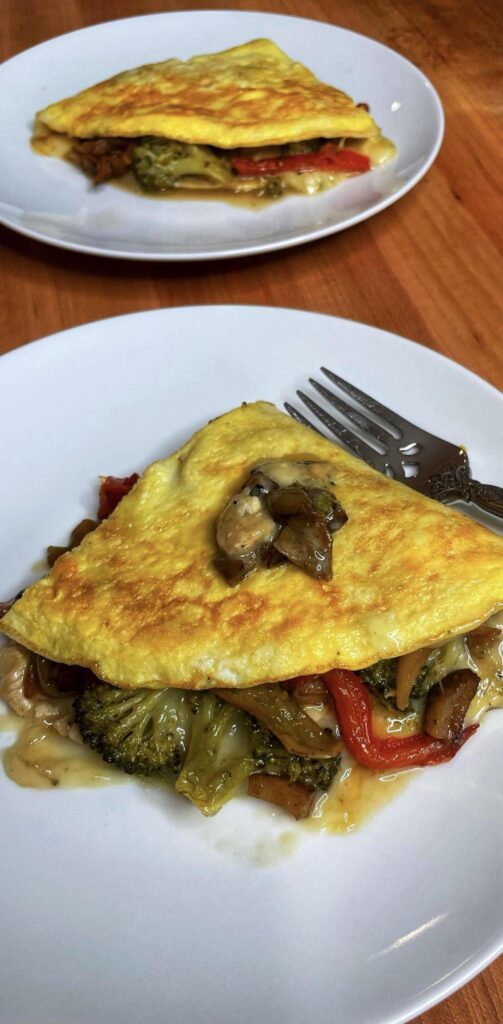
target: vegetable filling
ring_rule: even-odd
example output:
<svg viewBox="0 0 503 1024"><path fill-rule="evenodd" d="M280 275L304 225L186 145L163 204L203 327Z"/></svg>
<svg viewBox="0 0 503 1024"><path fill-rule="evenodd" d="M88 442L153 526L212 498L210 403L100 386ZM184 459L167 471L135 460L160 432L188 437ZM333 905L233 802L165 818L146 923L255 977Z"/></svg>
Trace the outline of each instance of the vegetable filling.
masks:
<svg viewBox="0 0 503 1024"><path fill-rule="evenodd" d="M91 176L95 185L132 172L141 189L147 192L165 192L179 188L221 189L233 192L254 191L272 197L282 195L286 189L295 189L296 178L311 172L331 176L363 173L371 169L370 156L351 148L351 140L342 139L328 140L322 139L252 150L224 150L209 146L153 137L135 139L113 138L73 139L69 158ZM304 190L299 179L298 191Z"/></svg>
<svg viewBox="0 0 503 1024"><path fill-rule="evenodd" d="M249 795L274 803L298 818L310 816L318 794L328 791L337 773L344 749L361 766L375 771L430 766L450 761L479 726L469 718L482 688L495 685L494 707L503 705L503 621L497 618L438 647L425 647L403 657L384 660L356 672L338 668L320 675L238 689L123 689L97 679L89 669L55 663L12 642L0 650L0 694L21 717L33 713L61 734L82 742L99 752L104 760L130 774L172 780L176 792L190 799L204 815L213 815L247 782ZM323 542L346 523L346 515L333 494L333 467L327 462L272 460L256 465L241 491L229 502L219 518L216 533L222 556L233 565L239 578L273 558L292 562L313 576L324 578ZM106 519L138 480L138 474L125 478L105 477L101 479L98 519ZM47 549L49 563L80 543L99 522L85 519L72 533L67 547ZM414 718L414 731L398 735L379 732L379 707L401 725ZM5 614L13 602L2 602L0 615Z"/></svg>

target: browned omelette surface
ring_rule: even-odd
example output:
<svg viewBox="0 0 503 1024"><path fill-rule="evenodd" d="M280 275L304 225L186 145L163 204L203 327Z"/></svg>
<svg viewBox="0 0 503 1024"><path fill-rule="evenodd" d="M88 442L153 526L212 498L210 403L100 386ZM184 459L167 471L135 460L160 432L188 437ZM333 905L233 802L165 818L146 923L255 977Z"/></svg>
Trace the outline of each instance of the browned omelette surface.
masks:
<svg viewBox="0 0 503 1024"><path fill-rule="evenodd" d="M480 623L503 605L503 540L467 517L377 473L361 462L264 401L242 406L209 423L171 457L150 466L108 520L85 538L79 548L61 557L46 578L30 587L0 623L2 630L28 647L58 661L89 666L98 676L123 687L180 685L185 687L242 686L340 667L354 669L437 642ZM216 518L255 464L267 458L327 460L333 465L334 490L349 519L333 540L333 579L327 582L311 578L291 564L258 570L233 589L214 568Z"/></svg>
<svg viewBox="0 0 503 1024"><path fill-rule="evenodd" d="M364 138L376 135L378 130L371 116L343 92L319 81L303 64L293 60L268 39L257 39L221 52L192 57L187 61L173 59L128 70L49 106L36 115L36 136L51 131L79 138L156 136L191 143L227 148L280 144L319 137L347 137Z"/></svg>

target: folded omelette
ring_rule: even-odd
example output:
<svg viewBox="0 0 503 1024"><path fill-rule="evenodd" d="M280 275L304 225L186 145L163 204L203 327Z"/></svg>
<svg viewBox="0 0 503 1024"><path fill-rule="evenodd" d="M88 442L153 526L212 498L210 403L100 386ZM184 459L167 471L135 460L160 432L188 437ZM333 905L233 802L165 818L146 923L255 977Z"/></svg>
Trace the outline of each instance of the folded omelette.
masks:
<svg viewBox="0 0 503 1024"><path fill-rule="evenodd" d="M238 688L321 673L336 668L360 670L379 661L437 645L473 629L503 606L503 539L470 519L380 474L318 434L264 402L246 404L210 422L169 458L153 463L111 514L73 550L59 557L49 575L26 590L0 622L1 631L31 650L58 662L88 667L96 676L121 688ZM317 501L321 492L343 513L331 542L330 563L322 574L310 574L290 560L259 566L231 584L219 567L217 537L224 510L228 520L235 503L241 517L226 528L237 548L249 553L261 487L248 487L246 508L236 497L259 466L262 482L269 473L290 494L308 476L323 486L311 489Z"/></svg>
<svg viewBox="0 0 503 1024"><path fill-rule="evenodd" d="M36 116L34 143L40 152L67 156L91 175L96 183L131 173L145 192L162 192L174 189L216 189L233 192L250 191L277 197L287 190L314 192L329 186L348 174L361 173L391 158L395 151L392 143L382 138L365 102L357 105L343 92L322 82L302 64L291 59L269 39L257 39L221 52L196 56L186 61L173 59L128 70L42 109Z"/></svg>

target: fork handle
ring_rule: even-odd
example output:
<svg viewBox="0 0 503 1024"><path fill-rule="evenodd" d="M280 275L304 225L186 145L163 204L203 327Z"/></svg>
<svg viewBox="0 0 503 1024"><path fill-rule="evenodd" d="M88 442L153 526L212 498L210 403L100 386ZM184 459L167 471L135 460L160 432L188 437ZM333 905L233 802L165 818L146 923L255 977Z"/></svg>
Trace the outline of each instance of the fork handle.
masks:
<svg viewBox="0 0 503 1024"><path fill-rule="evenodd" d="M497 517L503 518L503 489L494 485L486 485L470 478L469 485L468 501Z"/></svg>

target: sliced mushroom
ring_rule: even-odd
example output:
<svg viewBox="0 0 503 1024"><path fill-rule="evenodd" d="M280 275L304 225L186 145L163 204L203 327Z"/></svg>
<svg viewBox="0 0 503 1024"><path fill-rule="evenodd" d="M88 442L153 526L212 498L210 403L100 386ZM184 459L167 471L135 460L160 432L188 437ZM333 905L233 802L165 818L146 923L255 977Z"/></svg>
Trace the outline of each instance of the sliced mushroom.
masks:
<svg viewBox="0 0 503 1024"><path fill-rule="evenodd" d="M17 715L24 716L30 712L39 693L34 673L33 660L34 656L30 651L13 642L9 642L6 646L0 647L0 696Z"/></svg>
<svg viewBox="0 0 503 1024"><path fill-rule="evenodd" d="M239 689L220 689L214 690L217 696L250 714L270 730L290 753L305 757L318 758L329 758L339 755L342 746L341 742L330 729L322 729L299 705L292 695L277 684L266 684L261 686Z"/></svg>
<svg viewBox="0 0 503 1024"><path fill-rule="evenodd" d="M466 640L471 657L480 658L487 654L494 643L499 639L503 640L503 634L500 628L486 625L481 625L467 634Z"/></svg>
<svg viewBox="0 0 503 1024"><path fill-rule="evenodd" d="M319 488L309 488L309 493L316 510L323 514L330 533L336 533L346 523L348 518L346 513L340 504L332 493L326 490Z"/></svg>
<svg viewBox="0 0 503 1024"><path fill-rule="evenodd" d="M329 704L330 702L328 691L324 682L321 676L315 675L311 676L300 677L288 682L288 690L298 704L302 706L309 706Z"/></svg>
<svg viewBox="0 0 503 1024"><path fill-rule="evenodd" d="M248 575L256 569L258 565L258 556L253 552L247 556L242 558L230 557L223 553L218 554L215 559L215 565L230 585L233 586L245 579Z"/></svg>
<svg viewBox="0 0 503 1024"><path fill-rule="evenodd" d="M220 516L217 523L217 543L220 551L230 558L242 558L257 550L262 544L272 541L279 530L267 507L258 495L252 495L247 487L242 491L233 497Z"/></svg>
<svg viewBox="0 0 503 1024"><path fill-rule="evenodd" d="M331 579L332 535L348 521L346 514L333 494L318 484L326 478L331 465L323 463L277 461L273 460L254 469L240 492L232 497L217 520L216 537L219 553L215 563L230 584L234 585L244 579L261 564L268 568L286 561L293 563L315 578ZM294 481L298 473L309 481L309 487ZM277 480L267 472L276 473Z"/></svg>
<svg viewBox="0 0 503 1024"><path fill-rule="evenodd" d="M476 674L467 668L452 673L444 678L440 683L434 685L428 694L425 711L424 724L425 731L432 737L455 743L459 741L463 728L464 720L470 704L477 692L479 680Z"/></svg>
<svg viewBox="0 0 503 1024"><path fill-rule="evenodd" d="M239 493L233 496L217 519L216 536L219 553L214 563L231 585L235 585L244 579L258 567L263 550L268 550L279 529L270 514L265 501L266 495L278 485L259 470L255 470Z"/></svg>
<svg viewBox="0 0 503 1024"><path fill-rule="evenodd" d="M267 494L278 486L276 482L270 477L265 474L259 467L252 471L252 473L245 486L249 491L251 495L260 497Z"/></svg>
<svg viewBox="0 0 503 1024"><path fill-rule="evenodd" d="M277 488L268 495L268 505L275 521L283 526L278 536L273 542L273 546L292 563L298 566L313 577L328 580L332 575L331 557L332 547L331 534L324 514L317 509L309 493L304 487L295 484L285 488Z"/></svg>
<svg viewBox="0 0 503 1024"><path fill-rule="evenodd" d="M35 674L41 692L45 695L51 697L57 697L63 694L78 694L93 677L90 671L79 666L72 666L55 662L37 654L35 658Z"/></svg>
<svg viewBox="0 0 503 1024"><path fill-rule="evenodd" d="M286 777L268 775L264 773L253 773L248 780L248 795L267 801L281 807L298 820L306 818L310 816L316 796L315 791L300 783L292 783Z"/></svg>

